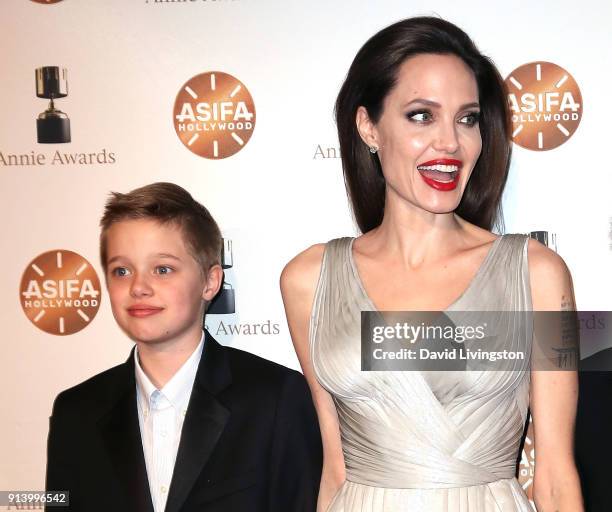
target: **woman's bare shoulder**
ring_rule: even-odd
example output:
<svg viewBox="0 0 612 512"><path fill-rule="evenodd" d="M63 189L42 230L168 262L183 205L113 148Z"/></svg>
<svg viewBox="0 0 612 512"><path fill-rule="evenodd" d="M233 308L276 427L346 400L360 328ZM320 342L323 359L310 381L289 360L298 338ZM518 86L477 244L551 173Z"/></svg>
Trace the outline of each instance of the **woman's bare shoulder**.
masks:
<svg viewBox="0 0 612 512"><path fill-rule="evenodd" d="M569 270L563 258L557 253L535 239L529 239L528 246L528 258L530 271L536 275L542 277L562 277L569 274Z"/></svg>
<svg viewBox="0 0 612 512"><path fill-rule="evenodd" d="M311 246L298 254L286 264L281 274L280 283L282 292L297 293L309 292L314 290L318 276L320 272L322 260L326 244L320 243Z"/></svg>
<svg viewBox="0 0 612 512"><path fill-rule="evenodd" d="M562 257L552 250L534 239L530 239L528 243L528 263L534 310L560 310L568 306L573 307L574 303L572 278L569 269Z"/></svg>

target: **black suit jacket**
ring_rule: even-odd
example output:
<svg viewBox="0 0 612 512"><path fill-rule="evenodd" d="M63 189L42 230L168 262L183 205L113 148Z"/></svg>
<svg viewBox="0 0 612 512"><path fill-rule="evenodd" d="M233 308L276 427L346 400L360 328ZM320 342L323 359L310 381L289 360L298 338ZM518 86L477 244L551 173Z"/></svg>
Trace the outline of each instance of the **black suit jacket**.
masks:
<svg viewBox="0 0 612 512"><path fill-rule="evenodd" d="M206 332L204 347L185 419L166 506L166 512L230 512L315 511L322 463L322 446L317 419L308 387L300 373L240 350L221 346ZM69 490L71 511L153 512L138 421L133 351L127 361L59 394L54 403L48 439L47 490Z"/></svg>

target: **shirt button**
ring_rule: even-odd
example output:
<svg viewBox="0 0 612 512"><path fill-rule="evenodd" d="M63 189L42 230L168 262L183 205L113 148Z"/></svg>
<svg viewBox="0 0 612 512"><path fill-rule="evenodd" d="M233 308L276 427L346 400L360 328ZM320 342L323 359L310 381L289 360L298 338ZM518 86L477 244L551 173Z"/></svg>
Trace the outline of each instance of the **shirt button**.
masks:
<svg viewBox="0 0 612 512"><path fill-rule="evenodd" d="M167 488L165 486L161 486L160 491L161 489L161 492L165 494L167 492Z"/></svg>
<svg viewBox="0 0 612 512"><path fill-rule="evenodd" d="M164 430L160 432L160 434L162 437L166 437L167 433L168 432Z"/></svg>

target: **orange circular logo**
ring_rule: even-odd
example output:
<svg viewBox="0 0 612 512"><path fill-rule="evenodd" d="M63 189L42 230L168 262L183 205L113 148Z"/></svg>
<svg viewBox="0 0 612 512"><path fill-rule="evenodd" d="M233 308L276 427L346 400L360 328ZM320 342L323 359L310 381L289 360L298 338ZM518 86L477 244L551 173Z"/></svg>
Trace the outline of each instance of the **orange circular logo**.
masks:
<svg viewBox="0 0 612 512"><path fill-rule="evenodd" d="M87 260L75 252L64 250L55 250L43 253L30 262L22 277L20 288L20 298L22 307L29 320L38 328L48 333L56 335L67 335L76 333L88 325L96 315L99 309L101 292L99 279L94 269Z"/></svg>
<svg viewBox="0 0 612 512"><path fill-rule="evenodd" d="M231 75L223 72L214 71L200 74L192 78L183 85L176 98L174 106L174 122L176 133L183 144L192 152L205 158L218 159L229 157L241 150L251 138L255 126L256 118L254 102L248 90L243 83Z"/></svg>
<svg viewBox="0 0 612 512"><path fill-rule="evenodd" d="M515 143L524 148L539 151L554 149L567 141L577 129L582 116L582 98L580 90L576 82L569 72L555 64L547 62L534 62L517 67L505 80L508 90L508 100L512 116L513 128L512 138Z"/></svg>

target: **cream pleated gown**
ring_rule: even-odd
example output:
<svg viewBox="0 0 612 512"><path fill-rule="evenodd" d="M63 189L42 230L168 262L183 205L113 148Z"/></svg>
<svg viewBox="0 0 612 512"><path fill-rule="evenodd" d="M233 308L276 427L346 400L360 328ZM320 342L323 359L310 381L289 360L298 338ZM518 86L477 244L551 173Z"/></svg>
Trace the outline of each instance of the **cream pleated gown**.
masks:
<svg viewBox="0 0 612 512"><path fill-rule="evenodd" d="M328 508L328 512L447 512L530 512L532 508L515 476L519 445L528 410L530 376L528 365L512 371L389 371L361 372L360 313L376 309L361 283L352 253L353 238L331 240L326 246L310 321L310 349L315 375L320 383L333 397L338 413L347 478ZM505 235L494 241L484 261L465 292L445 311L532 311L527 261L527 235ZM527 321L508 326L505 347L523 348L530 354L532 327Z"/></svg>

